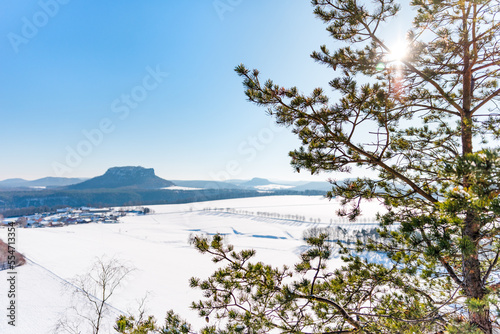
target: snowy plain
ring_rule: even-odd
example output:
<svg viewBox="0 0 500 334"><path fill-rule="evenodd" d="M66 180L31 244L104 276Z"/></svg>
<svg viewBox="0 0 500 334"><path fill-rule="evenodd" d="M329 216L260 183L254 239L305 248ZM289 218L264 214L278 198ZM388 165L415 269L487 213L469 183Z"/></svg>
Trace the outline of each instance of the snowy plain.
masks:
<svg viewBox="0 0 500 334"><path fill-rule="evenodd" d="M330 201L320 196L266 196L184 204L147 206L155 211L152 215L122 217L119 224L90 224L38 229L17 229L17 249L28 258L28 264L18 268L17 297L17 327L7 325L6 311L0 322L0 333L53 333L54 324L63 316L64 312L75 300L65 285L77 275L85 274L98 257L116 258L134 268L110 300L111 311L106 320L108 327L103 333L114 333L112 326L118 314L136 313L141 299L147 296L146 314L153 314L161 324L167 311L173 309L197 328L205 324L189 307L192 301L198 301L202 297L200 292L189 288L188 279L193 276L206 278L216 269L209 256L199 254L189 243L189 237L194 234L209 234L222 233L236 249L257 249L256 259L275 265L292 265L298 261L298 256L304 248L302 237L304 231L312 227L325 227L331 224L355 231L360 225L375 225L375 213L386 211L378 201L364 203L360 224L339 220L335 213L341 207L337 200ZM0 271L0 307L5 310L8 302L6 294L8 290L5 271ZM7 230L3 227L0 231L0 238L5 240ZM301 220L283 218L291 215L306 217ZM330 266L339 266L341 261L334 257Z"/></svg>

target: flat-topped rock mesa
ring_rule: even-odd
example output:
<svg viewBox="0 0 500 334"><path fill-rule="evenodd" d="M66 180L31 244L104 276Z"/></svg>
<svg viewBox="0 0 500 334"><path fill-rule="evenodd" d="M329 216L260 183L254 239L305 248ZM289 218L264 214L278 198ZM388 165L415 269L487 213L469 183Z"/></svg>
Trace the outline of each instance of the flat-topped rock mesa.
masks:
<svg viewBox="0 0 500 334"><path fill-rule="evenodd" d="M128 166L124 167L114 167L107 170L105 174L71 186L67 187L67 189L81 190L94 189L125 188L152 189L158 189L176 185L174 183L156 176L153 168L146 168L138 166Z"/></svg>

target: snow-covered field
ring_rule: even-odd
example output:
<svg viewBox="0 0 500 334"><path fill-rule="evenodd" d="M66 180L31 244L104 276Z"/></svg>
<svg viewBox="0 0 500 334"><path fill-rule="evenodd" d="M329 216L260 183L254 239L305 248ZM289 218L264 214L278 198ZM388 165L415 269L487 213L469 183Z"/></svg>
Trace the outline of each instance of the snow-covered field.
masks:
<svg viewBox="0 0 500 334"><path fill-rule="evenodd" d="M170 187L165 187L161 189L170 190L204 190L201 188L186 187L176 186L168 186Z"/></svg>
<svg viewBox="0 0 500 334"><path fill-rule="evenodd" d="M222 233L237 249L252 248L257 250L257 259L276 265L296 263L303 247L302 234L306 229L316 226L327 227L334 218L334 223L351 230L356 224L338 221L335 213L340 203L317 196L270 196L173 205L148 206L156 212L152 215L123 217L120 224L90 224L51 228L17 230L17 249L28 257L28 264L18 268L17 297L17 326L13 328L7 324L6 312L7 302L7 271L0 271L0 307L5 314L0 321L0 333L53 333L53 327L64 311L74 300L64 285L76 275L85 273L97 257L105 256L120 259L135 268L109 302L114 307L107 321L111 326L118 314L137 311L140 299L147 295L147 314L153 314L161 322L167 310L172 309L198 327L205 323L189 307L190 303L201 298L201 293L188 287L188 279L193 276L204 278L211 274L215 268L209 257L199 254L188 242L190 235ZM364 213L361 226L371 225L376 212L384 210L378 202L368 202L363 205ZM206 208L231 208L233 212L217 211L205 211ZM305 221L286 219L288 215L305 216ZM0 238L5 239L7 230L0 228ZM332 266L339 265L339 259L332 259ZM273 213L267 216L257 215L257 212ZM111 329L105 332L113 333Z"/></svg>
<svg viewBox="0 0 500 334"><path fill-rule="evenodd" d="M278 190L294 188L295 186L286 185L272 184L268 184L270 185L266 185L256 186L254 187L255 189L268 191L271 190Z"/></svg>

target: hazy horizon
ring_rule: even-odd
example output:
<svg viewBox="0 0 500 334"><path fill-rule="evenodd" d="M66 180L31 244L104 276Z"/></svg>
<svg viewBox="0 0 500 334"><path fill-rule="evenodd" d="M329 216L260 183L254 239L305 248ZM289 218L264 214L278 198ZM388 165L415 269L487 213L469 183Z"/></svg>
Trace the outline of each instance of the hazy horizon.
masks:
<svg viewBox="0 0 500 334"><path fill-rule="evenodd" d="M265 175L256 175L249 177L236 178L224 179L224 180L212 178L171 178L165 175L160 175L154 167L138 166L112 166L115 167L136 167L153 168L155 172L155 175L167 180L188 181L209 181L226 182L230 183L236 181L248 181L252 179L257 178L267 179L272 182L313 182L317 181L320 182L322 181L327 182L327 179L332 177L326 174L318 175L307 175L303 173L296 173L299 177L296 179L290 179L279 177L269 177ZM16 177L10 178L0 178L0 182L7 180L22 179L28 181L32 181L44 178L51 177L58 177L48 175L43 177L31 178ZM82 176L77 176L67 177L70 178L89 179L95 177L103 175L107 170L107 169L96 175ZM345 173L346 177L349 175Z"/></svg>

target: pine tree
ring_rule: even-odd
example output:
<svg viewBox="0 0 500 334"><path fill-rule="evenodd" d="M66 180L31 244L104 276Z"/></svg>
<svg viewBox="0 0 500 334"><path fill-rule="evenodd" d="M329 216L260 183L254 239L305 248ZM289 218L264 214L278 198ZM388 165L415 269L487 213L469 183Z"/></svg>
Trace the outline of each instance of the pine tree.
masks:
<svg viewBox="0 0 500 334"><path fill-rule="evenodd" d="M285 88L269 80L261 82L258 71L240 65L235 69L243 79L249 100L268 109L277 122L291 127L302 141L302 147L290 153L293 165L297 170L350 172L352 166L360 166L378 172L377 179L359 178L343 183L334 183L329 196L343 197L346 210L341 213L354 220L360 213L362 199L381 198L390 211L380 218L380 235L385 241L360 245L358 250L384 252L391 262L391 267L376 265L352 254L347 259L348 265L330 278L323 277L323 285L306 280L281 295L285 305L289 299L302 298L313 304L316 320L331 317L334 330L349 332L395 332L416 330L450 327L453 321L490 334L498 316L496 299L499 289L500 225L500 156L496 141L500 136L500 118L498 113L500 64L500 2L492 0L449 1L435 0L412 0L411 4L415 14L412 27L406 34L407 54L399 59L384 41L383 31L401 10L394 0L363 1L359 0L312 0L314 12L327 26L327 31L340 47L332 52L324 45L311 58L333 69L330 85L339 97L334 100L320 87L308 95L302 94L297 87ZM323 266L324 235L309 240L316 252L306 256L301 268L306 271ZM313 325L313 316L304 313L304 318L289 318ZM315 268L312 264L313 258L319 262ZM378 296L384 290L387 297ZM342 277L350 283L345 286Z"/></svg>
<svg viewBox="0 0 500 334"><path fill-rule="evenodd" d="M343 46L332 52L324 45L311 57L334 70L330 87L338 94L330 97L320 88L305 96L296 87L285 88L268 80L261 84L258 71L240 65L235 70L243 78L249 100L268 109L278 122L292 128L302 141L303 146L289 154L296 170L349 172L354 164L378 172L377 179L359 178L346 182L334 182L328 195L341 197L346 209L339 213L353 221L361 212L362 200L381 199L389 211L378 217L380 226L376 234L365 233L354 247L351 242L332 244L333 239L347 240L353 236L347 230L311 229L303 235L308 246L293 269L252 262L255 250L235 251L219 234L212 237L194 236L192 242L201 253L208 254L221 266L208 279L192 278L190 285L203 291L204 299L191 305L212 324L221 318L226 328L206 327L200 333L268 333L274 331L285 333L492 333L500 318L500 151L496 142L500 137L500 117L498 113L500 64L500 2L492 0L411 0L415 15L412 28L407 34L408 53L398 59L384 41L382 31L401 10L394 0L312 0L315 14L326 23L332 38ZM170 311L164 332L190 332L190 326ZM328 268L328 261L339 247L346 265L333 270ZM136 330L128 318L120 318L123 332Z"/></svg>

